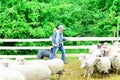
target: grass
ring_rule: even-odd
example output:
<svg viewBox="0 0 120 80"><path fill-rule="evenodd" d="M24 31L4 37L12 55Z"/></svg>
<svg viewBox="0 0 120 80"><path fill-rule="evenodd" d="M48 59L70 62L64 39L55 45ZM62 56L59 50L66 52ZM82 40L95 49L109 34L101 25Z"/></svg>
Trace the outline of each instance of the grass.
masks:
<svg viewBox="0 0 120 80"><path fill-rule="evenodd" d="M65 71L62 77L61 76L61 80L85 80L87 79L83 78L83 71L80 67L80 63L78 59L78 57L67 57L67 60L68 64L65 64ZM91 78L90 80L116 80L120 80L120 75L119 74L111 73L110 74L108 77L107 75L102 78L103 79L100 78L100 74L98 73L94 73ZM52 76L50 80L58 80L56 75L55 75L53 76Z"/></svg>

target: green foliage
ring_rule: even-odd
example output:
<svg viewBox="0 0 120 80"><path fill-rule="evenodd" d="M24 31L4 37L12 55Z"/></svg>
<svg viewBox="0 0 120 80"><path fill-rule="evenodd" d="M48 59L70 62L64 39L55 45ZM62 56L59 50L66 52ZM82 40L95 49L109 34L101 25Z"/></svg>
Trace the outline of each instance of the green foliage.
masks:
<svg viewBox="0 0 120 80"><path fill-rule="evenodd" d="M65 25L66 31L65 29L64 35L67 37L91 37L89 36L96 37L100 37L104 36L105 37L109 37L116 36L116 27L120 25L120 1L118 0L0 0L0 37L4 39L8 39L15 38L13 39L21 38L19 39L37 38L35 39L44 38L49 38L53 33L53 29L57 27L57 26L61 24ZM47 43L33 43L35 42L29 43L12 43L7 44L3 42L4 43L0 43L1 46L5 45L14 46L37 46L42 45L46 46L46 44ZM35 53L30 50L25 52L26 51L9 51L9 49L6 53L6 51L1 51L8 54L22 54ZM67 42L69 43L65 43L65 45L80 45L83 43L77 42ZM49 43L48 41L47 46L52 44L50 42ZM90 43L86 43L84 44L88 44Z"/></svg>

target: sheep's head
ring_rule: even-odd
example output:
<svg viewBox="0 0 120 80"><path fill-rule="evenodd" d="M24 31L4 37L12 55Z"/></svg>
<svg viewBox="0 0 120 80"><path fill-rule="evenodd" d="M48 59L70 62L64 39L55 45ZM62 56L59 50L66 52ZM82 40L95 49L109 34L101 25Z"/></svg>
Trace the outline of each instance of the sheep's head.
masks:
<svg viewBox="0 0 120 80"><path fill-rule="evenodd" d="M97 64L101 62L100 58L96 58L95 60L95 64Z"/></svg>
<svg viewBox="0 0 120 80"><path fill-rule="evenodd" d="M20 58L16 58L16 60L17 64L21 65L25 64L25 59L22 57L18 57Z"/></svg>
<svg viewBox="0 0 120 80"><path fill-rule="evenodd" d="M101 48L101 52L102 56L108 56L111 50L109 47L105 47L107 48Z"/></svg>
<svg viewBox="0 0 120 80"><path fill-rule="evenodd" d="M101 48L102 44L99 44L97 46L99 50Z"/></svg>
<svg viewBox="0 0 120 80"><path fill-rule="evenodd" d="M81 68L84 68L88 66L88 65L87 61L82 61L81 64Z"/></svg>
<svg viewBox="0 0 120 80"><path fill-rule="evenodd" d="M83 55L79 57L79 61L85 60L87 58L85 57L87 56Z"/></svg>
<svg viewBox="0 0 120 80"><path fill-rule="evenodd" d="M1 61L1 65L4 67L8 67L9 63L9 59L2 59Z"/></svg>
<svg viewBox="0 0 120 80"><path fill-rule="evenodd" d="M114 60L120 57L117 56L119 55L114 55L112 60Z"/></svg>

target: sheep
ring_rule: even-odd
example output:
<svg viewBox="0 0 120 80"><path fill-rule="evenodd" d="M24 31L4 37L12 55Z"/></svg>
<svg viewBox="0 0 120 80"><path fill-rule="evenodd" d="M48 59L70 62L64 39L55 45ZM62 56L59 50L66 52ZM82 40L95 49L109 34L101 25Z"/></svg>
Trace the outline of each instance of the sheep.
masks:
<svg viewBox="0 0 120 80"><path fill-rule="evenodd" d="M18 64L15 60L11 60L6 58L4 58L0 60L0 65L3 67L8 67L8 63L10 65L18 65Z"/></svg>
<svg viewBox="0 0 120 80"><path fill-rule="evenodd" d="M92 54L93 56L102 57L108 56L112 49L112 45L111 47L106 41L102 46L101 44L101 48L94 50L94 52Z"/></svg>
<svg viewBox="0 0 120 80"><path fill-rule="evenodd" d="M101 48L101 44L97 44L99 45L91 45L89 48L89 53L91 54L96 50Z"/></svg>
<svg viewBox="0 0 120 80"><path fill-rule="evenodd" d="M21 72L20 74L20 72L15 70L9 69L2 67L0 67L0 80L25 80L25 78Z"/></svg>
<svg viewBox="0 0 120 80"><path fill-rule="evenodd" d="M79 57L79 61L81 61L85 59L86 59L86 55L90 55L88 54L83 54L81 53Z"/></svg>
<svg viewBox="0 0 120 80"><path fill-rule="evenodd" d="M20 57L16 59L16 62L15 60L3 59L1 60L3 68L4 67L6 67L10 69L14 69L19 71L25 75L26 79L26 80L49 80L51 73L50 69L46 66L42 64L34 63L29 64L25 64L25 62L24 58ZM32 75L35 75L33 76L37 75L41 75L42 76L37 76L37 78L34 78ZM29 73L33 73L32 74L31 76ZM7 67L6 65L7 63ZM29 78L30 76L30 79Z"/></svg>
<svg viewBox="0 0 120 80"><path fill-rule="evenodd" d="M98 72L103 73L107 73L108 75L109 71L110 69L111 71L111 63L108 57L98 57L95 61L95 65L98 71ZM101 75L101 77L102 77L102 76Z"/></svg>
<svg viewBox="0 0 120 80"><path fill-rule="evenodd" d="M120 46L120 42L116 41L113 43L113 46Z"/></svg>
<svg viewBox="0 0 120 80"><path fill-rule="evenodd" d="M24 57L17 57L16 60L15 60L18 65L22 65L25 64L25 60L26 61Z"/></svg>
<svg viewBox="0 0 120 80"><path fill-rule="evenodd" d="M80 63L82 60L86 60L91 58L94 57L93 55L89 54L80 54L79 59Z"/></svg>
<svg viewBox="0 0 120 80"><path fill-rule="evenodd" d="M97 45L93 45L89 47L89 53L91 54L97 49L98 49Z"/></svg>
<svg viewBox="0 0 120 80"><path fill-rule="evenodd" d="M20 72L24 75L25 79L26 80L50 80L51 73L50 69L46 66L42 64L28 64L24 65L11 65L6 68L16 70Z"/></svg>
<svg viewBox="0 0 120 80"><path fill-rule="evenodd" d="M0 65L3 67L8 67L8 65L9 63L9 67L11 65L21 65L25 63L25 59L22 57L17 57L16 60L12 60L5 58L1 59L0 61Z"/></svg>
<svg viewBox="0 0 120 80"><path fill-rule="evenodd" d="M113 69L115 69L116 73L117 74L120 70L120 55L118 54L117 56L117 54L113 56L112 61L111 59Z"/></svg>
<svg viewBox="0 0 120 80"><path fill-rule="evenodd" d="M39 64L43 64L49 67L51 71L52 76L53 75L58 74L60 80L61 75L63 75L64 69L64 63L62 59L58 58L53 58L55 59L45 60L29 60L24 63L27 64L33 64L34 63Z"/></svg>
<svg viewBox="0 0 120 80"><path fill-rule="evenodd" d="M114 56L119 54L114 46L110 46L109 48L105 47L107 48L103 48L101 56L104 57L108 57L111 63L111 61L112 61Z"/></svg>
<svg viewBox="0 0 120 80"><path fill-rule="evenodd" d="M95 57L101 57L101 49L98 49L94 51L91 55Z"/></svg>
<svg viewBox="0 0 120 80"><path fill-rule="evenodd" d="M0 66L4 67L8 67L8 65L10 61L9 59L3 58L5 59L1 59L0 62Z"/></svg>
<svg viewBox="0 0 120 80"><path fill-rule="evenodd" d="M49 49L51 50L39 50L38 53L38 59L44 59L42 58L46 57L50 59L51 57L51 53L52 55L53 48Z"/></svg>
<svg viewBox="0 0 120 80"><path fill-rule="evenodd" d="M117 41L113 43L113 46L118 53L120 53L120 42L117 42Z"/></svg>
<svg viewBox="0 0 120 80"><path fill-rule="evenodd" d="M103 57L107 56L112 52L113 48L113 46L112 46L106 42L102 45L101 50L101 56Z"/></svg>
<svg viewBox="0 0 120 80"><path fill-rule="evenodd" d="M93 58L86 59L81 61L81 68L84 69L84 77L87 77L87 80L89 80L91 76L95 70L95 66L94 65L96 64L94 64L96 57L91 57Z"/></svg>
<svg viewBox="0 0 120 80"><path fill-rule="evenodd" d="M103 53L103 48L98 48L94 49L94 51L90 54L93 56L97 57L101 57Z"/></svg>
<svg viewBox="0 0 120 80"><path fill-rule="evenodd" d="M59 79L62 74L63 76L64 68L64 64L63 60L58 58L56 58L49 60L45 61L45 63L42 63L46 65L47 65L50 69L53 75L54 74L58 74L59 75Z"/></svg>

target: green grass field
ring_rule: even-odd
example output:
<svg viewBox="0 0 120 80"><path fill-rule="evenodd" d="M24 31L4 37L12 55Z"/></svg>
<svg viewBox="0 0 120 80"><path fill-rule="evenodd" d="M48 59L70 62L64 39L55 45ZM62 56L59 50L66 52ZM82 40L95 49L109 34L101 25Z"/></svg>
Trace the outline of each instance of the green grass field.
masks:
<svg viewBox="0 0 120 80"><path fill-rule="evenodd" d="M85 80L87 79L83 78L83 71L80 67L80 63L78 59L78 57L67 57L67 60L68 64L65 64L65 71L62 77L61 76L61 80ZM94 73L96 74L93 74L90 80L116 80L120 80L120 74L110 73L110 75L108 75L110 76L106 75L101 79L100 76L102 76L98 73ZM59 80L57 78L59 77L57 76L52 76L50 80Z"/></svg>

